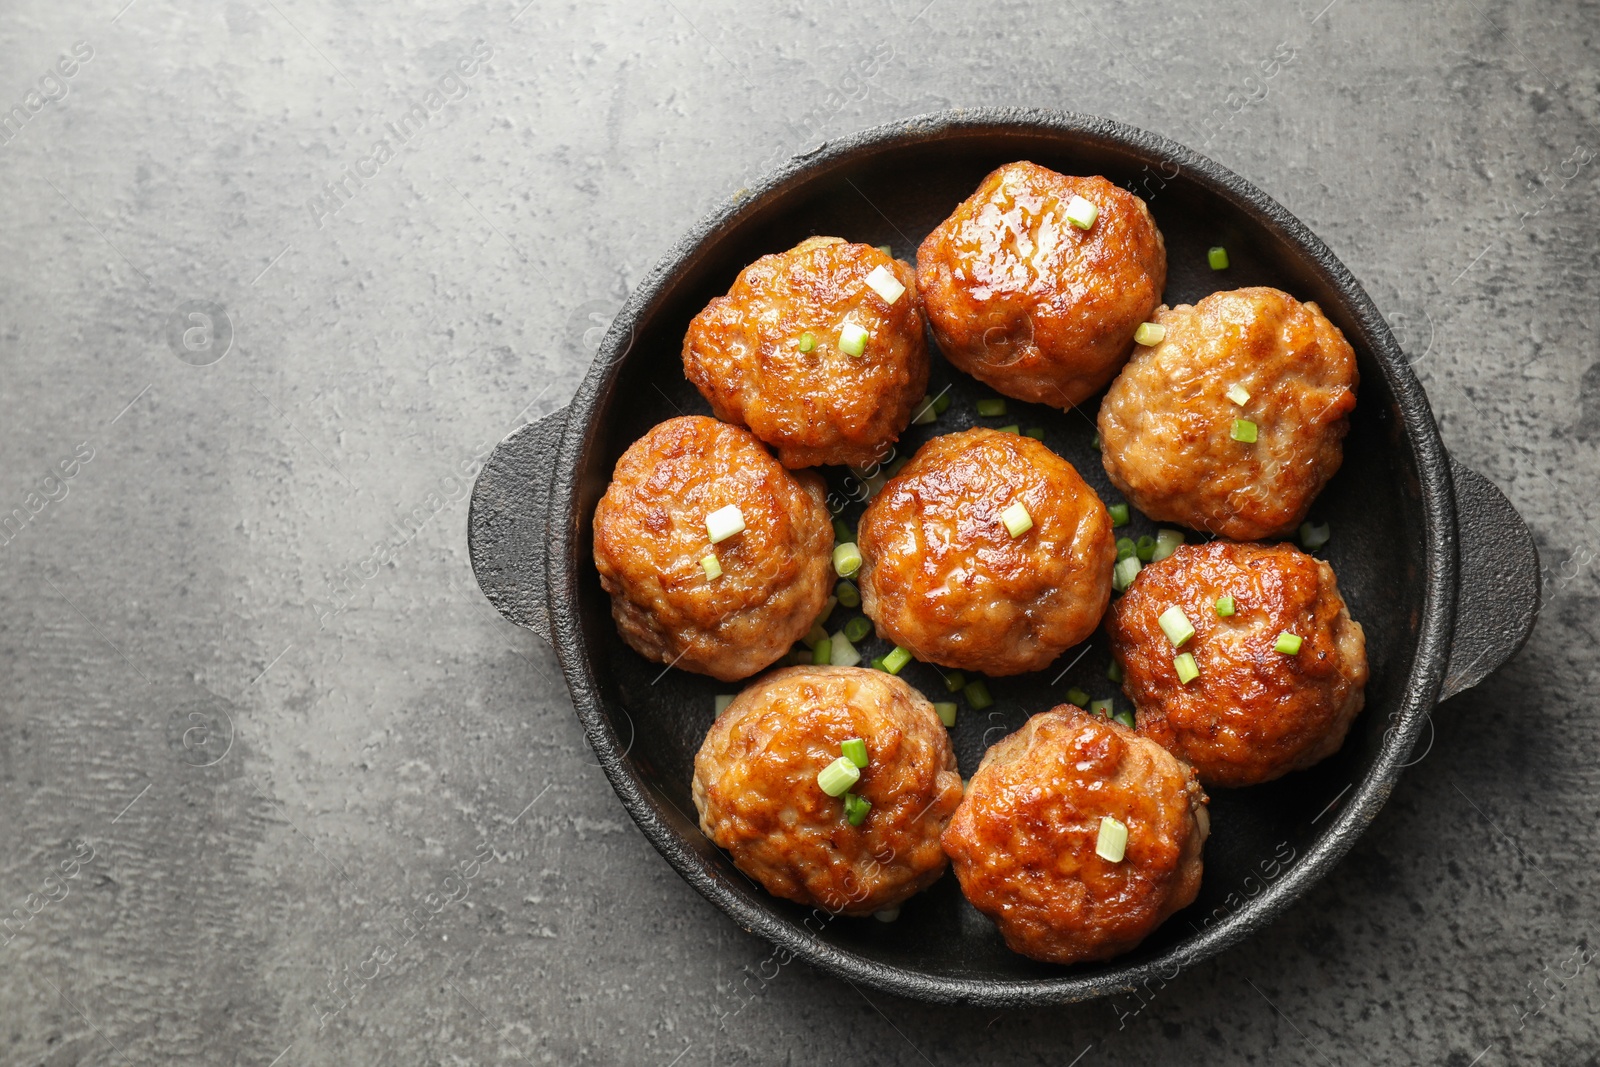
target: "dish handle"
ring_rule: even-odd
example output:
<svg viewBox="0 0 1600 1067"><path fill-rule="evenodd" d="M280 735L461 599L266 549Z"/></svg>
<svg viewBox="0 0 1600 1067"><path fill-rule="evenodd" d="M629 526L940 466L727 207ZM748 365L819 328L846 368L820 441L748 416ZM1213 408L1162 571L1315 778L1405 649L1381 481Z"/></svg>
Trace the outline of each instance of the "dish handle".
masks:
<svg viewBox="0 0 1600 1067"><path fill-rule="evenodd" d="M1445 700L1479 683L1518 652L1531 634L1541 605L1541 572L1538 552L1529 528L1496 485L1451 457L1450 461L1457 513L1459 567L1455 626L1447 670L1438 699Z"/></svg>
<svg viewBox="0 0 1600 1067"><path fill-rule="evenodd" d="M478 475L470 499L468 522L469 555L478 584L489 601L507 620L530 629L549 642L552 634L546 579L550 492L558 446L568 420L566 407L518 428L497 444Z"/></svg>

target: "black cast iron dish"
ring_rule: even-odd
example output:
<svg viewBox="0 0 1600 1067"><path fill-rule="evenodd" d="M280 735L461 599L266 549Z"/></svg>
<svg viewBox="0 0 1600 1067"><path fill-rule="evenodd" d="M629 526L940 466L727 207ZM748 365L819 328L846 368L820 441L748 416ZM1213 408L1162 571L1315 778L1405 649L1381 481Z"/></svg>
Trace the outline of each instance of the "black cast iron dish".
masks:
<svg viewBox="0 0 1600 1067"><path fill-rule="evenodd" d="M1370 298L1324 245L1288 212L1238 176L1164 138L1101 119L1030 110L957 110L878 127L801 156L705 221L664 258L618 314L571 406L501 441L475 485L469 521L470 553L480 586L502 614L553 642L589 740L621 799L648 838L685 879L748 930L834 975L908 997L999 1006L1056 1004L1112 994L1171 977L1263 926L1333 867L1383 805L1437 702L1472 686L1515 653L1531 631L1538 606L1538 562L1529 532L1498 489L1445 454L1423 391ZM1200 897L1131 953L1111 962L1067 968L1038 964L1008 951L989 922L963 901L952 875L908 903L895 924L831 917L772 898L747 879L699 831L689 792L693 757L714 715L713 697L739 687L647 663L620 642L592 561L592 514L622 450L658 421L709 409L682 374L680 347L689 320L751 261L817 233L890 246L902 259L997 165L1021 158L1071 174L1102 174L1146 197L1168 244L1167 303L1192 302L1214 290L1268 284L1319 304L1359 353L1361 381L1343 466L1311 513L1335 531L1325 549L1354 615L1366 628L1372 672L1365 708L1340 753L1312 769L1247 791L1212 790L1212 831ZM970 776L987 746L1079 685L1094 696L1112 696L1105 639L1099 636L1043 673L990 682L997 703L983 713L964 707L952 735L963 773ZM1117 501L1091 443L1097 398L1068 413L1011 401L1005 418L978 419L973 403L990 392L935 357L930 393L951 386L952 406L933 426L912 427L900 442L907 455L930 436L977 424L1038 426L1109 503ZM937 700L945 697L934 670L914 663L901 675ZM1206 266L1207 247L1227 247L1233 265L1219 274ZM845 492L848 476L834 469L829 486ZM1131 536L1155 530L1140 518Z"/></svg>

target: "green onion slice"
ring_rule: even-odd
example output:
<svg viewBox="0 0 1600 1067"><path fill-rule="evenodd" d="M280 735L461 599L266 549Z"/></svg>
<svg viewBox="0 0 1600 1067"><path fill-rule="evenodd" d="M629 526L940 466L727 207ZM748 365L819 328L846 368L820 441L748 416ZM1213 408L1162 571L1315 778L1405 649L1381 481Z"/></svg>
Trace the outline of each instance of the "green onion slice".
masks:
<svg viewBox="0 0 1600 1067"><path fill-rule="evenodd" d="M963 693L972 707L976 710L983 710L993 704L993 699L983 679L977 679L963 687Z"/></svg>
<svg viewBox="0 0 1600 1067"><path fill-rule="evenodd" d="M1242 419L1235 419L1232 424L1230 431L1230 435L1233 440L1243 443L1255 443L1258 439L1258 427L1256 423L1250 420Z"/></svg>
<svg viewBox="0 0 1600 1067"><path fill-rule="evenodd" d="M1125 537L1117 539L1115 543L1118 561L1120 561L1137 556L1137 545L1131 538Z"/></svg>
<svg viewBox="0 0 1600 1067"><path fill-rule="evenodd" d="M965 687L966 681L963 673L959 671L952 671L944 677L944 683L948 692L954 693L959 691Z"/></svg>
<svg viewBox="0 0 1600 1067"><path fill-rule="evenodd" d="M1128 835L1127 826L1118 820L1109 816L1103 816L1100 822L1095 851L1101 858L1113 863L1119 863L1125 858Z"/></svg>
<svg viewBox="0 0 1600 1067"><path fill-rule="evenodd" d="M1136 555L1142 562L1149 562L1153 560L1157 545L1156 539L1148 535L1142 535L1136 543Z"/></svg>
<svg viewBox="0 0 1600 1067"><path fill-rule="evenodd" d="M1124 673L1121 664L1114 660L1108 665L1107 674L1108 679L1114 683L1120 684L1124 678Z"/></svg>
<svg viewBox="0 0 1600 1067"><path fill-rule="evenodd" d="M886 303L893 305L905 293L905 287L887 266L879 265L868 274L865 280L867 285L875 291Z"/></svg>
<svg viewBox="0 0 1600 1067"><path fill-rule="evenodd" d="M903 668L911 661L912 657L910 651L900 646L897 646L883 657L884 670L891 674L898 675Z"/></svg>
<svg viewBox="0 0 1600 1067"><path fill-rule="evenodd" d="M1196 661L1191 653L1181 653L1172 661L1180 684L1188 684L1200 675Z"/></svg>
<svg viewBox="0 0 1600 1067"><path fill-rule="evenodd" d="M1308 550L1314 550L1321 547L1327 543L1331 536L1331 528L1329 524L1315 525L1309 522L1304 522L1299 529L1299 538L1303 547Z"/></svg>
<svg viewBox="0 0 1600 1067"><path fill-rule="evenodd" d="M1069 222L1078 229L1087 231L1094 225L1099 213L1098 207L1088 200L1080 196L1073 196L1069 201L1065 214Z"/></svg>
<svg viewBox="0 0 1600 1067"><path fill-rule="evenodd" d="M861 656L844 631L834 633L830 639L830 661L832 665L847 667L857 666L861 661Z"/></svg>
<svg viewBox="0 0 1600 1067"><path fill-rule="evenodd" d="M874 919L882 923L892 923L898 920L901 913L900 905L888 908L882 909L873 913Z"/></svg>
<svg viewBox="0 0 1600 1067"><path fill-rule="evenodd" d="M1226 248L1222 246L1210 247L1207 254L1208 265L1215 271L1225 270L1229 265L1229 258Z"/></svg>
<svg viewBox="0 0 1600 1067"><path fill-rule="evenodd" d="M936 413L943 414L949 407L952 401L947 388L935 397L933 403Z"/></svg>
<svg viewBox="0 0 1600 1067"><path fill-rule="evenodd" d="M1134 729L1136 726L1134 715L1131 711L1125 709L1115 713L1112 717L1113 720L1130 729Z"/></svg>
<svg viewBox="0 0 1600 1067"><path fill-rule="evenodd" d="M813 648L812 665L831 665L832 641L830 637L817 643Z"/></svg>
<svg viewBox="0 0 1600 1067"><path fill-rule="evenodd" d="M958 706L955 702L935 702L933 706L942 724L948 728L954 727L957 718Z"/></svg>
<svg viewBox="0 0 1600 1067"><path fill-rule="evenodd" d="M836 517L833 521L833 526L835 537L835 543L840 544L852 541L854 539L854 535L847 524L840 518Z"/></svg>
<svg viewBox="0 0 1600 1067"><path fill-rule="evenodd" d="M1145 322L1139 325L1134 334L1134 339L1137 344L1144 346L1153 346L1163 341L1167 330L1159 323Z"/></svg>
<svg viewBox="0 0 1600 1067"><path fill-rule="evenodd" d="M862 557L858 546L853 542L847 542L836 545L833 551L833 563L836 573L842 578L850 578L858 572L862 563Z"/></svg>
<svg viewBox="0 0 1600 1067"><path fill-rule="evenodd" d="M1236 612L1236 607L1233 595L1227 595L1217 599L1215 603L1215 612L1218 617L1232 617Z"/></svg>
<svg viewBox="0 0 1600 1067"><path fill-rule="evenodd" d="M743 531L746 527L744 518L740 509L735 505L730 504L709 514L706 519L706 527L711 544L716 544Z"/></svg>
<svg viewBox="0 0 1600 1067"><path fill-rule="evenodd" d="M1030 427L1023 431L1023 435L1042 442L1045 437L1045 430L1040 427Z"/></svg>
<svg viewBox="0 0 1600 1067"><path fill-rule="evenodd" d="M1114 708L1114 701L1109 698L1090 701L1087 710L1091 713L1104 718L1108 718L1112 715Z"/></svg>
<svg viewBox="0 0 1600 1067"><path fill-rule="evenodd" d="M872 632L872 622L864 617L857 617L850 620L843 628L843 632L848 639L853 642L859 642L865 638Z"/></svg>
<svg viewBox="0 0 1600 1067"><path fill-rule="evenodd" d="M1129 505L1125 503L1117 503L1108 507L1113 526L1118 527L1125 525L1130 521L1131 515Z"/></svg>
<svg viewBox="0 0 1600 1067"><path fill-rule="evenodd" d="M875 246L877 250L883 253L884 255L892 257L891 245L885 244L881 245Z"/></svg>
<svg viewBox="0 0 1600 1067"><path fill-rule="evenodd" d="M925 425L933 423L937 419L938 413L933 397L925 395L911 421L911 425Z"/></svg>
<svg viewBox="0 0 1600 1067"><path fill-rule="evenodd" d="M886 671L882 657L876 657L870 661L870 666L874 669L881 671Z"/></svg>
<svg viewBox="0 0 1600 1067"><path fill-rule="evenodd" d="M872 806L870 802L865 798L852 793L846 793L844 798L846 818L850 826L859 827L864 821Z"/></svg>
<svg viewBox="0 0 1600 1067"><path fill-rule="evenodd" d="M1114 568L1113 575L1113 586L1116 592L1123 592L1130 587L1142 567L1139 558L1135 555L1118 561Z"/></svg>
<svg viewBox="0 0 1600 1067"><path fill-rule="evenodd" d="M719 694L714 697L715 714L720 716L732 702L735 698L735 694Z"/></svg>
<svg viewBox="0 0 1600 1067"><path fill-rule="evenodd" d="M1195 635L1195 630L1180 606L1172 605L1158 617L1158 623L1174 647L1179 648Z"/></svg>
<svg viewBox="0 0 1600 1067"><path fill-rule="evenodd" d="M860 780L860 770L852 761L842 755L820 771L817 776L817 783L827 795L837 797L844 794Z"/></svg>
<svg viewBox="0 0 1600 1067"><path fill-rule="evenodd" d="M851 738L841 743L841 754L845 757L849 758L856 767L863 768L868 766L869 758L864 739L858 738Z"/></svg>
<svg viewBox="0 0 1600 1067"><path fill-rule="evenodd" d="M848 323L840 330L839 346L840 350L853 357L863 356L869 335L868 331L863 327L854 323Z"/></svg>
<svg viewBox="0 0 1600 1067"><path fill-rule="evenodd" d="M1233 384L1227 391L1226 395L1229 400L1236 405L1242 406L1250 400L1251 394L1242 386L1238 384Z"/></svg>
<svg viewBox="0 0 1600 1067"><path fill-rule="evenodd" d="M1184 534L1178 530L1165 528L1158 531L1154 550L1152 554L1152 562L1158 562L1167 558L1173 554L1177 548L1185 543Z"/></svg>
<svg viewBox="0 0 1600 1067"><path fill-rule="evenodd" d="M1020 434L1020 424L1009 424L997 428L999 432L1015 434Z"/></svg>
<svg viewBox="0 0 1600 1067"><path fill-rule="evenodd" d="M798 340L797 349L802 353L808 353L814 350L816 343L815 335L811 332L807 331L802 334Z"/></svg>
<svg viewBox="0 0 1600 1067"><path fill-rule="evenodd" d="M828 640L828 635L819 623L815 623L801 640L809 648L814 650L819 642L823 642Z"/></svg>
<svg viewBox="0 0 1600 1067"><path fill-rule="evenodd" d="M842 580L836 585L835 593L838 603L848 609L853 609L859 607L861 603L861 599L859 591L855 584L847 580Z"/></svg>
<svg viewBox="0 0 1600 1067"><path fill-rule="evenodd" d="M1089 695L1083 689L1076 687L1068 689L1067 696L1068 702L1076 706L1081 708L1086 706L1089 700Z"/></svg>
<svg viewBox="0 0 1600 1067"><path fill-rule="evenodd" d="M976 405L977 415L984 417L992 417L1001 416L1006 413L1006 403L1004 399L996 398L985 398L977 401Z"/></svg>
<svg viewBox="0 0 1600 1067"><path fill-rule="evenodd" d="M1297 655L1302 645L1302 637L1290 632L1281 632L1278 636L1274 645L1275 651L1287 655Z"/></svg>
<svg viewBox="0 0 1600 1067"><path fill-rule="evenodd" d="M1005 527L1012 538L1017 538L1032 528L1034 524L1030 514L1022 502L1018 501L1007 507L1001 514L1001 519Z"/></svg>
<svg viewBox="0 0 1600 1067"><path fill-rule="evenodd" d="M1097 431L1092 437L1091 442L1091 446L1098 451L1102 449L1102 444L1100 436Z"/></svg>
<svg viewBox="0 0 1600 1067"><path fill-rule="evenodd" d="M837 598L831 595L825 602L822 610L816 620L817 625L822 625L826 623L834 608L837 604Z"/></svg>
<svg viewBox="0 0 1600 1067"><path fill-rule="evenodd" d="M711 553L701 558L700 563L708 580L713 580L721 576L723 572L719 561L715 554Z"/></svg>

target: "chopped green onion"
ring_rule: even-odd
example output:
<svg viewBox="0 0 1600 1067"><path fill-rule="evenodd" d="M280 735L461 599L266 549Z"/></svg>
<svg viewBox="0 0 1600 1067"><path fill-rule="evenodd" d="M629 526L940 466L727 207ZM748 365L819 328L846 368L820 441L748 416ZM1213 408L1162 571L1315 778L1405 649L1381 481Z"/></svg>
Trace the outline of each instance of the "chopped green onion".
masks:
<svg viewBox="0 0 1600 1067"><path fill-rule="evenodd" d="M826 638L815 645L813 649L812 665L831 665L832 639Z"/></svg>
<svg viewBox="0 0 1600 1067"><path fill-rule="evenodd" d="M1192 654L1186 652L1178 655L1173 662L1178 679L1181 684L1187 684L1199 676L1198 666Z"/></svg>
<svg viewBox="0 0 1600 1067"><path fill-rule="evenodd" d="M1118 820L1109 816L1103 816L1100 822L1095 851L1097 855L1111 863L1120 863L1125 858L1128 835L1128 827Z"/></svg>
<svg viewBox="0 0 1600 1067"><path fill-rule="evenodd" d="M1134 335L1134 339L1137 344L1145 346L1153 346L1160 343L1164 339L1166 332L1165 327L1159 323L1143 322L1137 328Z"/></svg>
<svg viewBox="0 0 1600 1067"><path fill-rule="evenodd" d="M817 625L822 625L826 623L834 608L837 604L837 598L831 595L825 602L822 610L816 620Z"/></svg>
<svg viewBox="0 0 1600 1067"><path fill-rule="evenodd" d="M1132 583L1137 576L1141 568L1141 563L1136 554L1125 559L1119 560L1113 570L1113 586L1116 592L1124 592Z"/></svg>
<svg viewBox="0 0 1600 1067"><path fill-rule="evenodd" d="M1026 506L1019 500L1007 507L1001 514L1001 519L1005 527L1012 538L1017 538L1032 528L1034 524Z"/></svg>
<svg viewBox="0 0 1600 1067"><path fill-rule="evenodd" d="M841 743L841 754L849 759L859 768L864 768L868 766L869 758L864 739L858 738L851 738Z"/></svg>
<svg viewBox="0 0 1600 1067"><path fill-rule="evenodd" d="M1001 416L1006 413L1006 403L1004 399L996 398L985 398L977 401L976 405L977 415L984 417L992 417Z"/></svg>
<svg viewBox="0 0 1600 1067"><path fill-rule="evenodd" d="M893 305L905 291L905 287L887 266L879 265L872 270L865 279L866 284L876 292L886 303Z"/></svg>
<svg viewBox="0 0 1600 1067"><path fill-rule="evenodd" d="M1148 535L1142 535L1136 543L1136 555L1143 562L1152 562L1157 545L1156 539Z"/></svg>
<svg viewBox="0 0 1600 1067"><path fill-rule="evenodd" d="M847 792L844 797L846 818L849 824L854 827L860 826L865 819L872 806L870 802L863 797Z"/></svg>
<svg viewBox="0 0 1600 1067"><path fill-rule="evenodd" d="M1137 545L1131 538L1123 537L1116 540L1117 560L1120 561L1137 556Z"/></svg>
<svg viewBox="0 0 1600 1067"><path fill-rule="evenodd" d="M938 414L943 414L949 407L951 403L951 399L948 388L936 396L933 401L934 409Z"/></svg>
<svg viewBox="0 0 1600 1067"><path fill-rule="evenodd" d="M713 580L721 576L723 572L718 557L713 553L702 557L700 563L708 580Z"/></svg>
<svg viewBox="0 0 1600 1067"><path fill-rule="evenodd" d="M1309 522L1304 522L1299 529L1299 538L1303 547L1308 550L1314 550L1321 547L1327 543L1331 535L1331 528L1329 524L1315 525Z"/></svg>
<svg viewBox="0 0 1600 1067"><path fill-rule="evenodd" d="M801 639L807 648L814 650L819 643L827 641L829 638L826 632L820 624L814 624L805 636Z"/></svg>
<svg viewBox="0 0 1600 1067"><path fill-rule="evenodd" d="M1184 534L1178 530L1165 528L1157 531L1155 547L1152 557L1152 562L1158 562L1167 558L1173 554L1179 546L1183 545L1185 541Z"/></svg>
<svg viewBox="0 0 1600 1067"><path fill-rule="evenodd" d="M1248 402L1251 397L1249 391L1239 384L1233 384L1227 391L1226 395L1229 400L1236 405L1242 406Z"/></svg>
<svg viewBox="0 0 1600 1067"><path fill-rule="evenodd" d="M941 722L945 727L950 728L955 725L959 706L954 702L935 702L933 706Z"/></svg>
<svg viewBox="0 0 1600 1067"><path fill-rule="evenodd" d="M999 432L1015 434L1020 434L1020 424L1009 424L997 428Z"/></svg>
<svg viewBox="0 0 1600 1067"><path fill-rule="evenodd" d="M1099 211L1097 206L1081 196L1073 196L1069 201L1065 214L1069 222L1078 229L1086 231L1093 226L1097 218Z"/></svg>
<svg viewBox="0 0 1600 1067"><path fill-rule="evenodd" d="M1091 446L1097 451L1101 450L1102 446L1100 435L1096 432L1092 437L1091 442Z"/></svg>
<svg viewBox="0 0 1600 1067"><path fill-rule="evenodd" d="M1217 599L1215 603L1215 612L1218 617L1232 617L1236 612L1236 607L1233 595L1227 595Z"/></svg>
<svg viewBox="0 0 1600 1067"><path fill-rule="evenodd" d="M1243 443L1255 443L1258 439L1258 427L1256 423L1250 420L1242 419L1235 419L1232 424L1230 435L1233 440Z"/></svg>
<svg viewBox="0 0 1600 1067"><path fill-rule="evenodd" d="M868 493L869 498L877 495L883 488L886 484L888 478L881 472L865 479L865 487Z"/></svg>
<svg viewBox="0 0 1600 1067"><path fill-rule="evenodd" d="M933 397L925 395L911 421L911 425L926 425L935 422L938 414Z"/></svg>
<svg viewBox="0 0 1600 1067"><path fill-rule="evenodd" d="M1228 268L1229 264L1229 256L1224 246L1215 246L1208 249L1207 260L1211 269L1218 271Z"/></svg>
<svg viewBox="0 0 1600 1067"><path fill-rule="evenodd" d="M1109 665L1107 669L1107 676L1110 681L1120 684L1123 680L1124 676L1123 670L1121 664L1114 660Z"/></svg>
<svg viewBox="0 0 1600 1067"><path fill-rule="evenodd" d="M898 645L883 657L884 670L891 674L898 675L903 668L911 661L912 655L909 650Z"/></svg>
<svg viewBox="0 0 1600 1067"><path fill-rule="evenodd" d="M1134 729L1136 725L1134 715L1131 711L1125 709L1115 713L1112 717L1112 720L1130 729Z"/></svg>
<svg viewBox="0 0 1600 1067"><path fill-rule="evenodd" d="M1180 606L1172 605L1157 618L1160 627L1175 648L1182 647L1196 632Z"/></svg>
<svg viewBox="0 0 1600 1067"><path fill-rule="evenodd" d="M844 627L842 631L851 642L860 642L872 632L872 622L864 617L857 617L850 620Z"/></svg>
<svg viewBox="0 0 1600 1067"><path fill-rule="evenodd" d="M881 671L886 671L882 657L876 657L870 661L871 668Z"/></svg>
<svg viewBox="0 0 1600 1067"><path fill-rule="evenodd" d="M1031 427L1023 431L1023 435L1042 442L1045 437L1045 430L1040 427Z"/></svg>
<svg viewBox="0 0 1600 1067"><path fill-rule="evenodd" d="M842 755L819 772L816 779L819 786L829 796L838 797L845 793L859 781L860 771L852 761Z"/></svg>
<svg viewBox="0 0 1600 1067"><path fill-rule="evenodd" d="M1118 503L1108 507L1113 526L1118 527L1125 525L1130 521L1130 511L1128 503Z"/></svg>
<svg viewBox="0 0 1600 1067"><path fill-rule="evenodd" d="M833 551L833 563L836 573L843 578L850 578L858 572L862 563L862 557L858 546L853 542L847 542L836 545Z"/></svg>
<svg viewBox="0 0 1600 1067"><path fill-rule="evenodd" d="M847 667L857 666L861 661L861 655L844 632L840 631L833 634L830 640L831 647L830 654L831 665Z"/></svg>
<svg viewBox="0 0 1600 1067"><path fill-rule="evenodd" d="M715 713L719 716L722 714L735 698L735 694L719 694L714 697Z"/></svg>
<svg viewBox="0 0 1600 1067"><path fill-rule="evenodd" d="M839 349L852 357L859 357L863 355L869 335L868 331L863 327L854 323L848 323L840 330Z"/></svg>
<svg viewBox="0 0 1600 1067"><path fill-rule="evenodd" d="M1302 645L1302 637L1290 632L1281 632L1277 637L1274 647L1275 651L1288 655L1297 655Z"/></svg>
<svg viewBox="0 0 1600 1067"><path fill-rule="evenodd" d="M971 706L976 710L982 710L993 704L993 700L984 681L980 679L976 679L963 688L963 693Z"/></svg>
<svg viewBox="0 0 1600 1067"><path fill-rule="evenodd" d="M797 346L800 353L809 353L815 348L816 340L813 333L807 331L800 336Z"/></svg>
<svg viewBox="0 0 1600 1067"><path fill-rule="evenodd" d="M891 246L887 244L875 246L877 250L888 256L892 256Z"/></svg>
<svg viewBox="0 0 1600 1067"><path fill-rule="evenodd" d="M909 457L901 455L894 460L885 468L885 474L891 478L898 474L909 462Z"/></svg>
<svg viewBox="0 0 1600 1067"><path fill-rule="evenodd" d="M948 692L954 693L959 691L967 684L963 673L959 671L953 671L944 676L944 683Z"/></svg>
<svg viewBox="0 0 1600 1067"><path fill-rule="evenodd" d="M893 923L898 919L901 913L901 909L898 905L893 907L882 909L873 913L873 917L878 921L884 923Z"/></svg>
<svg viewBox="0 0 1600 1067"><path fill-rule="evenodd" d="M835 544L841 544L854 540L854 534L846 523L840 518L836 517L833 521L833 528L835 536Z"/></svg>
<svg viewBox="0 0 1600 1067"><path fill-rule="evenodd" d="M706 519L706 527L711 544L716 544L743 531L746 527L744 518L740 509L735 505L730 504L709 514Z"/></svg>
<svg viewBox="0 0 1600 1067"><path fill-rule="evenodd" d="M847 580L842 580L836 585L835 594L839 604L849 609L860 607L861 599L859 591L855 584Z"/></svg>
<svg viewBox="0 0 1600 1067"><path fill-rule="evenodd" d="M1081 708L1086 706L1089 700L1089 694L1080 688L1076 687L1071 687L1067 693L1067 698L1068 702Z"/></svg>
<svg viewBox="0 0 1600 1067"><path fill-rule="evenodd" d="M1103 718L1108 718L1112 715L1114 707L1114 702L1111 698L1094 700L1090 702L1087 709L1089 712Z"/></svg>

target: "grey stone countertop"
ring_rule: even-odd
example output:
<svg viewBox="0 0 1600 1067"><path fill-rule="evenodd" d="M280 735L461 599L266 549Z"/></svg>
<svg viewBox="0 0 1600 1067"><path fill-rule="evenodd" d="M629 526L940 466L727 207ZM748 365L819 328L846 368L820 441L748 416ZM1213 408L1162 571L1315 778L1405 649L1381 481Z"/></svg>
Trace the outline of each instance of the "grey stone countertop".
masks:
<svg viewBox="0 0 1600 1067"><path fill-rule="evenodd" d="M0 23L0 514L19 514L0 541L0 990L0 1065L757 1064L1583 1064L1600 1050L1596 789L1600 436L1600 5L1519 0L1207 0L1203 3L883 0L868 4L696 0L317 3L312 0L11 0ZM1544 617L1530 644L1503 672L1437 711L1434 730L1377 821L1339 868L1267 931L1176 980L1154 997L1011 1015L933 1007L861 992L794 963L742 1000L766 948L698 896L646 844L592 761L548 647L500 618L478 592L465 554L465 469L519 422L566 403L609 316L673 239L779 157L877 122L957 105L1028 105L1101 114L1168 135L1239 171L1308 222L1367 286L1416 363L1451 451L1501 486L1534 529L1546 567ZM392 952L394 916L408 910L421 932ZM471 869L470 895L447 905L446 876ZM1256 63L1283 45L1294 58L1265 81ZM374 566L374 544L402 545Z"/></svg>

